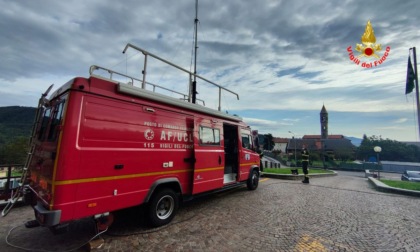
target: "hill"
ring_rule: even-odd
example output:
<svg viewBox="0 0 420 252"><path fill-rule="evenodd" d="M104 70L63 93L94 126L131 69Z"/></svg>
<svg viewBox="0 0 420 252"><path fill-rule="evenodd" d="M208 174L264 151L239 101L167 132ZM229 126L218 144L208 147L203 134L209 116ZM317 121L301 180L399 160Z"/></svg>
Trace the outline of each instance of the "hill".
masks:
<svg viewBox="0 0 420 252"><path fill-rule="evenodd" d="M344 137L349 140L350 140L353 145L357 147L358 147L360 146L363 139L358 138L354 137Z"/></svg>
<svg viewBox="0 0 420 252"><path fill-rule="evenodd" d="M8 106L10 107L0 107L0 148L5 145L20 137L24 137L26 138L30 136L35 114L36 108L32 107Z"/></svg>

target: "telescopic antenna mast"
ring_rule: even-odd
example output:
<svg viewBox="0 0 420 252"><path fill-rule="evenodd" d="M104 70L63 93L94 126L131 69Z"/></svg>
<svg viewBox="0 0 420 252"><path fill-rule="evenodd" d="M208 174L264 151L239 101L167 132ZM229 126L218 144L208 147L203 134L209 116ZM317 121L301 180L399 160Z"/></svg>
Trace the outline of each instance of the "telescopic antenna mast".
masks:
<svg viewBox="0 0 420 252"><path fill-rule="evenodd" d="M196 104L196 96L197 92L196 87L197 86L196 79L197 69L196 71L197 59L197 48L198 50L197 41L197 29L199 20L198 19L198 0L196 0L196 16L194 21L195 25L195 34L194 39L195 37L194 46L195 44L194 57L194 76L192 86L192 103Z"/></svg>

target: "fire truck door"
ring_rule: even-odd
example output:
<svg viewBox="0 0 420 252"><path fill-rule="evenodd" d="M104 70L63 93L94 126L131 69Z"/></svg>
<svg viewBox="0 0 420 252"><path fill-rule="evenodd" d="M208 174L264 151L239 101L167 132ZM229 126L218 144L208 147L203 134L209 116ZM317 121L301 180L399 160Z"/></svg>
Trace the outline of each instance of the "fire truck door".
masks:
<svg viewBox="0 0 420 252"><path fill-rule="evenodd" d="M224 175L224 184L235 182L237 179L238 169L239 165L238 160L239 151L238 144L238 127L233 125L225 124L223 126L223 140L225 160Z"/></svg>
<svg viewBox="0 0 420 252"><path fill-rule="evenodd" d="M221 143L221 136L222 130L221 123L200 123L198 127L198 139L194 149L195 161L193 179L193 194L195 194L211 190L223 187L224 171L224 164L225 160L223 147Z"/></svg>

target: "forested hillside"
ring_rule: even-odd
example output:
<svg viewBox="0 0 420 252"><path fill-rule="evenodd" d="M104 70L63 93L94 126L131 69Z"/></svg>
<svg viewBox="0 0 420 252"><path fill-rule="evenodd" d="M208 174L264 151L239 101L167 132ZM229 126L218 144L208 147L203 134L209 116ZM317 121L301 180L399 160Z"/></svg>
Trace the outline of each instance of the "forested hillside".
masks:
<svg viewBox="0 0 420 252"><path fill-rule="evenodd" d="M30 107L11 106L9 107L0 107L0 164L4 164L5 162L20 163L26 154L26 150L25 149L28 142L34 120L35 112L36 108Z"/></svg>

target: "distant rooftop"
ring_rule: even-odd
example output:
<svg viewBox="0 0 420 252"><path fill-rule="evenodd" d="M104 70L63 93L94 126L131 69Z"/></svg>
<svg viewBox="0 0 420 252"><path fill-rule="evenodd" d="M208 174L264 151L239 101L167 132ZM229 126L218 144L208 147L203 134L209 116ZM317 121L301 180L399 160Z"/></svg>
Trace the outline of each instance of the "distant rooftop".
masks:
<svg viewBox="0 0 420 252"><path fill-rule="evenodd" d="M304 139L321 139L321 135L305 135L301 138ZM346 138L342 135L329 135L328 134L327 139L343 139Z"/></svg>
<svg viewBox="0 0 420 252"><path fill-rule="evenodd" d="M289 139L287 138L282 138L274 137L273 140L274 143L288 143Z"/></svg>

